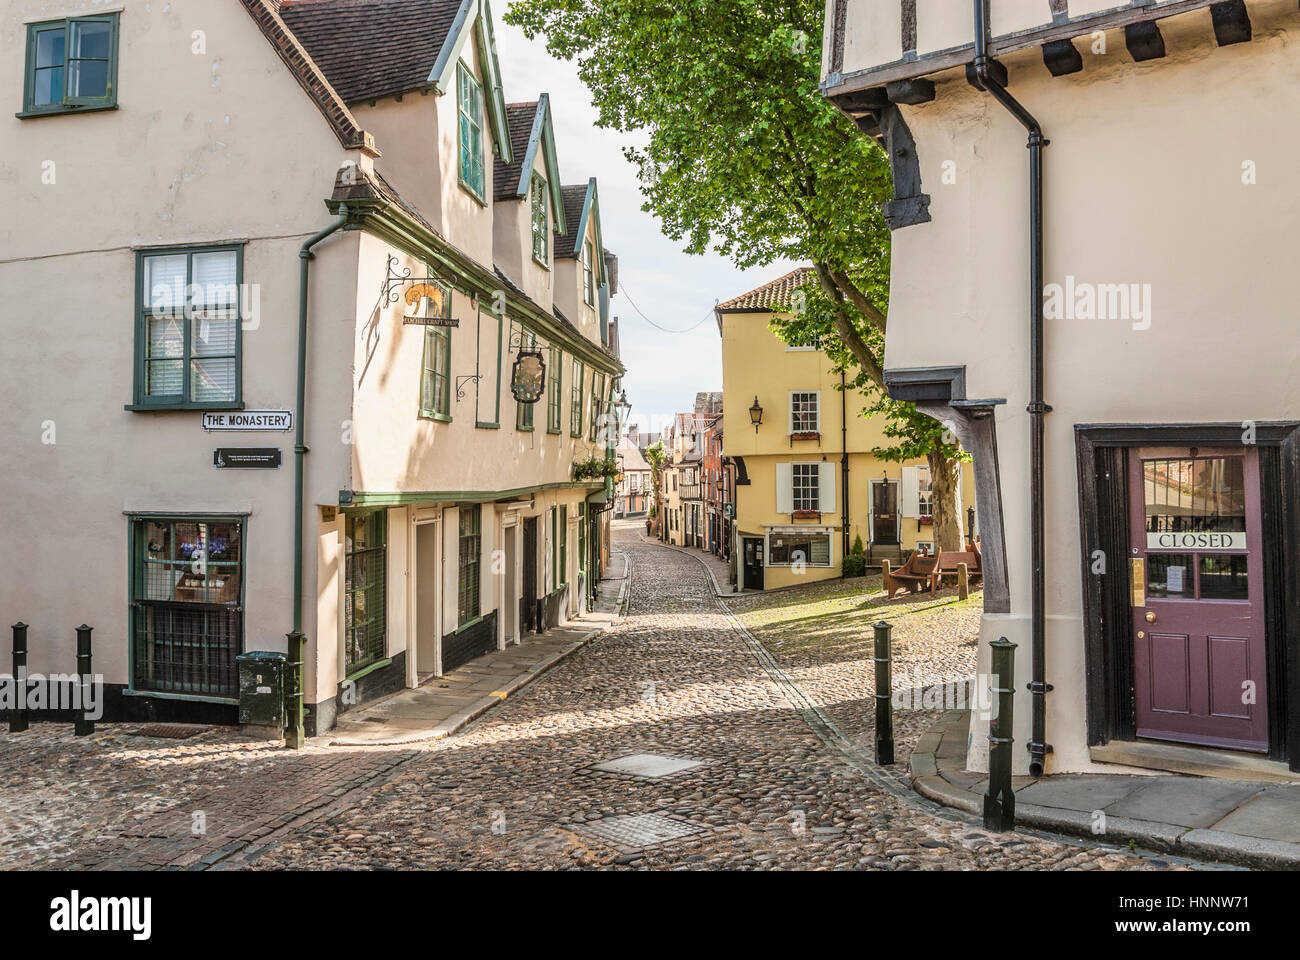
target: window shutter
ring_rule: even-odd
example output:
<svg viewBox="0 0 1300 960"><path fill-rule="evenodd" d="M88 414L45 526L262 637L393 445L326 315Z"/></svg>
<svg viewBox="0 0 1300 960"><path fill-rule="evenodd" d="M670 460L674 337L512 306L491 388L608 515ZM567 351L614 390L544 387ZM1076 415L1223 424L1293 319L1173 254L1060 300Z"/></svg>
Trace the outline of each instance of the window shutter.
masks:
<svg viewBox="0 0 1300 960"><path fill-rule="evenodd" d="M793 512L793 498L792 463L777 463L776 468L776 513L781 514L789 514Z"/></svg>
<svg viewBox="0 0 1300 960"><path fill-rule="evenodd" d="M902 470L901 497L900 512L904 518L914 519L919 517L919 483L918 466L904 466Z"/></svg>
<svg viewBox="0 0 1300 960"><path fill-rule="evenodd" d="M832 462L824 462L819 464L819 490L820 512L824 514L834 514L836 510L836 473L838 465Z"/></svg>

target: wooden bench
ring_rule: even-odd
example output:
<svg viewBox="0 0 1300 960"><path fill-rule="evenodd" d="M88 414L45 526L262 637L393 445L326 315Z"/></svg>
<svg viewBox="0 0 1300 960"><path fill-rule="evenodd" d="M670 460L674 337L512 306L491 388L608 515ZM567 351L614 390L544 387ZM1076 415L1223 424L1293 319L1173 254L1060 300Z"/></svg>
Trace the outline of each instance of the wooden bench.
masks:
<svg viewBox="0 0 1300 960"><path fill-rule="evenodd" d="M936 557L931 577L931 592L942 589L944 578L952 578L955 583L958 578L960 565L966 564L969 583L982 577L981 564L981 557L977 546L971 545L973 549L966 551L940 551Z"/></svg>
<svg viewBox="0 0 1300 960"><path fill-rule="evenodd" d="M904 565L896 571L892 571L887 560L882 562L882 573L889 597L892 600L898 590L905 587L912 593L919 592L922 587L928 585L933 591L933 576L937 558L928 556L918 550L912 554Z"/></svg>

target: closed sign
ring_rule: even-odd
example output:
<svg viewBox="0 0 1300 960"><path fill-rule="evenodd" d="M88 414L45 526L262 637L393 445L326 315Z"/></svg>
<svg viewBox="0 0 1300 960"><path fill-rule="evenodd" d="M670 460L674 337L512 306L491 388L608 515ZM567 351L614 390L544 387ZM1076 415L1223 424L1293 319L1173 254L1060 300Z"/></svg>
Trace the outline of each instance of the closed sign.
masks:
<svg viewBox="0 0 1300 960"><path fill-rule="evenodd" d="M1147 533L1147 546L1149 550L1183 550L1204 551L1243 550L1247 548L1245 531L1225 532L1184 531L1172 532Z"/></svg>

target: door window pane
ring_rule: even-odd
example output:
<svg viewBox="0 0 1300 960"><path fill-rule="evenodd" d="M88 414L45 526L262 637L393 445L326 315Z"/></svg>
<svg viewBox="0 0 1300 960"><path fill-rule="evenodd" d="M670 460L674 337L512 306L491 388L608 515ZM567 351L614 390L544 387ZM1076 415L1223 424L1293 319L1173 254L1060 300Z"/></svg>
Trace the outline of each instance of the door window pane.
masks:
<svg viewBox="0 0 1300 960"><path fill-rule="evenodd" d="M1164 554L1152 553L1148 555L1147 570L1147 596L1159 598L1178 598L1193 599L1195 595L1194 570L1194 560L1192 554Z"/></svg>
<svg viewBox="0 0 1300 960"><path fill-rule="evenodd" d="M1246 530L1244 457L1218 457L1217 458L1152 460L1143 462L1147 533L1240 533ZM1148 546L1153 549L1172 548L1191 543L1181 538L1152 539L1149 535ZM1244 538L1227 538L1234 550L1239 539L1244 550Z"/></svg>
<svg viewBox="0 0 1300 960"><path fill-rule="evenodd" d="M1243 555L1223 554L1218 555L1208 554L1200 556L1200 598L1205 599L1236 600L1248 600L1247 556Z"/></svg>

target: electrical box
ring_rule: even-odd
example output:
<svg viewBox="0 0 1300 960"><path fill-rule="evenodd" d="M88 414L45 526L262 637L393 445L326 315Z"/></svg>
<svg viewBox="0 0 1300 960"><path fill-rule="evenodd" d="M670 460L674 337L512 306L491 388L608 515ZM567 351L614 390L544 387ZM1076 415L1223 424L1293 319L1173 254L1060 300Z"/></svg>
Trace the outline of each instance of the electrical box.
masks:
<svg viewBox="0 0 1300 960"><path fill-rule="evenodd" d="M272 728L282 730L285 724L284 690L287 655L281 652L250 652L237 656L239 679L239 724Z"/></svg>

